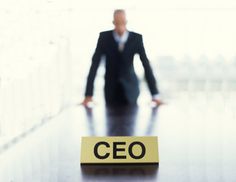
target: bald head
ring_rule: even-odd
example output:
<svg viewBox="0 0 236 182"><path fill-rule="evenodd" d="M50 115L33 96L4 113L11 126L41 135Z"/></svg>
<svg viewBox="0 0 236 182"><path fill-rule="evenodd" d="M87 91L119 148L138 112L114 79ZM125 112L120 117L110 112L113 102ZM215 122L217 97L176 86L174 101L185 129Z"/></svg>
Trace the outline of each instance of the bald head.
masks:
<svg viewBox="0 0 236 182"><path fill-rule="evenodd" d="M114 11L113 18L113 23L115 27L114 30L121 36L126 30L126 25L127 23L125 10L121 9L118 9Z"/></svg>

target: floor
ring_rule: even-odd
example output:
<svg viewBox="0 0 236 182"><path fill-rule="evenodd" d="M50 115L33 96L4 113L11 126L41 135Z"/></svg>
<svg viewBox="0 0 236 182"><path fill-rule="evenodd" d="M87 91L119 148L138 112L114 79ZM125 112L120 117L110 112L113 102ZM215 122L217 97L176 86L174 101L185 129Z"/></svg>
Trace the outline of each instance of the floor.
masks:
<svg viewBox="0 0 236 182"><path fill-rule="evenodd" d="M180 182L202 182L206 181L213 182L231 182L236 181L236 137L235 133L236 109L236 92L185 92L183 91L166 100L166 104L158 108L153 108L147 103L140 104L136 107L115 108L105 107L102 102L98 102L91 110L78 105L71 105L55 116L43 121L38 125L12 140L0 148L0 182L67 182L90 181L146 181L171 182L175 181ZM159 165L100 165L80 166L80 142L82 136L108 136L158 136L159 142L159 153L160 161Z"/></svg>

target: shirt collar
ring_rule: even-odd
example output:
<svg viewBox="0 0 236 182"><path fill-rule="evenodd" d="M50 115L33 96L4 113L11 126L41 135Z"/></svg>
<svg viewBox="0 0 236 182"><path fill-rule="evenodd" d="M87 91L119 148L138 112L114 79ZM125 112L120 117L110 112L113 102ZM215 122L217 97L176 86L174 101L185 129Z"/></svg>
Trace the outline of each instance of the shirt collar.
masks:
<svg viewBox="0 0 236 182"><path fill-rule="evenodd" d="M120 43L125 43L127 40L129 35L129 31L127 30L122 34L124 35L119 36L121 35L119 35L114 31L113 30L113 35L116 41Z"/></svg>

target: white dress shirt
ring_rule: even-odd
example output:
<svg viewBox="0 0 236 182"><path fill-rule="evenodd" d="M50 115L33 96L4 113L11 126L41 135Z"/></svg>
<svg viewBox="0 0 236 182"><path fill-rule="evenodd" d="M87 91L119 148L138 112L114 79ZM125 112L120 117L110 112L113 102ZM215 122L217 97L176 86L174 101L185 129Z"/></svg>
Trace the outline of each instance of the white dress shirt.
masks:
<svg viewBox="0 0 236 182"><path fill-rule="evenodd" d="M124 49L125 44L127 41L129 35L129 31L126 30L121 36L117 33L114 31L113 32L114 39L115 39L118 44L118 48L120 52L121 50L121 53Z"/></svg>

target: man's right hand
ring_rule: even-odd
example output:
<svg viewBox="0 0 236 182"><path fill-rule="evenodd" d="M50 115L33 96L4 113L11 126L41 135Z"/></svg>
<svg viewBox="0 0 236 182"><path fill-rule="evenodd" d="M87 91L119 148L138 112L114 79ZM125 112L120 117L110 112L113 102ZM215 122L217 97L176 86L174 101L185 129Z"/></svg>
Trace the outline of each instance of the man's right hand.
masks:
<svg viewBox="0 0 236 182"><path fill-rule="evenodd" d="M94 101L92 100L92 96L86 96L81 104L82 105L86 107L88 107L90 102Z"/></svg>

